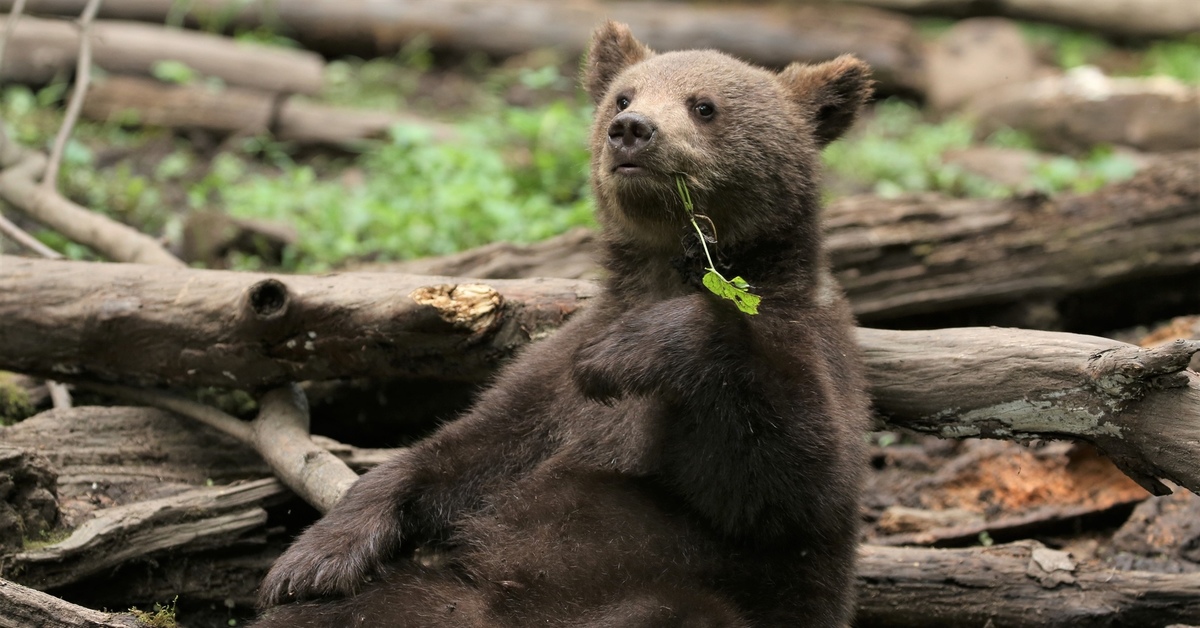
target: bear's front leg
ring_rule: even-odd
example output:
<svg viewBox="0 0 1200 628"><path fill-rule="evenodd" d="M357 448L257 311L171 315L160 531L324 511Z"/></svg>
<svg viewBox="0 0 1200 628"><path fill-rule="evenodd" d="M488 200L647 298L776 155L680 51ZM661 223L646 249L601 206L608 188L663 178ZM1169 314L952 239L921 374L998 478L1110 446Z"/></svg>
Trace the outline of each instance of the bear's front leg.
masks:
<svg viewBox="0 0 1200 628"><path fill-rule="evenodd" d="M572 365L572 377L585 396L606 403L629 394L648 394L667 391L678 391L690 387L688 383L706 375L694 371L709 368L711 354L719 352L723 336L729 332L737 333L742 324L733 316L723 316L719 308L723 305L702 294L692 294L658 302L623 313L593 337L582 343L576 351Z"/></svg>
<svg viewBox="0 0 1200 628"><path fill-rule="evenodd" d="M361 477L325 516L309 528L277 559L260 587L258 603L261 609L306 599L345 597L353 595L378 572L379 568L398 551L401 540L401 512L410 462L406 451Z"/></svg>

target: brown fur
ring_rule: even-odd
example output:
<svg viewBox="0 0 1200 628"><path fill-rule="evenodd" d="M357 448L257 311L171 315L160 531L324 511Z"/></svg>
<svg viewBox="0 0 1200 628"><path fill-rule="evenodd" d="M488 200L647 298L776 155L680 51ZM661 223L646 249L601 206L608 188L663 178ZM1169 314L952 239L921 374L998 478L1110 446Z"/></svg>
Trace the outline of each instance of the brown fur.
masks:
<svg viewBox="0 0 1200 628"><path fill-rule="evenodd" d="M849 56L816 66L793 64L777 75L708 50L657 55L635 40L623 25L609 23L596 30L583 79L597 106L592 142L594 188L606 246L606 289L589 310L506 368L472 411L402 455L365 475L329 514L299 537L262 583L263 627L439 626L540 626L643 627L844 626L850 621L867 403L848 308L826 272L818 226L818 151L850 125L870 91L866 66ZM685 173L699 212L712 218L720 271L745 277L763 298L760 315L750 317L700 287L704 259L676 192L672 173ZM437 546L448 559L444 567L422 567L406 557L418 546Z"/></svg>

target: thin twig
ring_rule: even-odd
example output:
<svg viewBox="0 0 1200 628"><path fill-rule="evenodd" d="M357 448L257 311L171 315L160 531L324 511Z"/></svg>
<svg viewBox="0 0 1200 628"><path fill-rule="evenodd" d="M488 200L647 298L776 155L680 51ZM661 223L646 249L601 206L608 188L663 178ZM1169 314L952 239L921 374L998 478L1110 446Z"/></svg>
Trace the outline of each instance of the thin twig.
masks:
<svg viewBox="0 0 1200 628"><path fill-rule="evenodd" d="M4 53L7 45L15 31L15 27L25 8L26 0L16 0L7 19L4 31L0 35L0 72L2 72L3 66Z"/></svg>
<svg viewBox="0 0 1200 628"><path fill-rule="evenodd" d="M42 181L42 187L49 189L57 189L57 176L67 141L79 116L90 81L92 52L90 36L91 26L103 0L89 0L82 13L78 24L80 31L80 48L73 91L63 123L56 137Z"/></svg>
<svg viewBox="0 0 1200 628"><path fill-rule="evenodd" d="M78 385L91 390L138 403L167 410L196 420L235 438L246 445L254 446L253 428L249 424L214 407L168 393L118 385L101 384L90 382L79 382Z"/></svg>
<svg viewBox="0 0 1200 628"><path fill-rule="evenodd" d="M43 257L51 259L62 259L64 256L47 246L23 230L0 213L0 233L6 236L15 243L24 248Z"/></svg>

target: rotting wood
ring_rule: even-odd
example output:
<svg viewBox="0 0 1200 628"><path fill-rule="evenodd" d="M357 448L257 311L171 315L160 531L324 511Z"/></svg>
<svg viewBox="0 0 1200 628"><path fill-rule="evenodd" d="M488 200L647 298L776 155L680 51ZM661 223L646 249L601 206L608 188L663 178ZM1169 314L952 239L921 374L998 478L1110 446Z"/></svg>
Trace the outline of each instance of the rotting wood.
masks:
<svg viewBox="0 0 1200 628"><path fill-rule="evenodd" d="M323 85L324 60L315 53L245 42L237 42L221 36L135 22L99 21L92 25L93 59L95 65L109 72L152 76L157 64L165 60L181 62L202 77L216 77L229 84L285 93L316 94ZM47 83L56 76L74 71L79 48L79 30L72 25L61 21L24 17L20 21L8 46L0 78L8 82ZM7 18L0 17L0 29ZM78 8L71 17L79 15Z"/></svg>
<svg viewBox="0 0 1200 628"><path fill-rule="evenodd" d="M1200 4L1190 0L990 0L983 2L976 0L823 0L832 4L851 4L906 12L921 15L939 15L957 17L992 15L1049 22L1126 37L1181 37L1200 31Z"/></svg>
<svg viewBox="0 0 1200 628"><path fill-rule="evenodd" d="M920 38L907 17L862 7L704 5L663 2L622 2L517 0L501 3L484 0L409 0L405 2L348 3L338 0L255 0L239 3L237 12L229 12L227 0L194 0L188 4L187 19L194 24L196 15L229 15L231 25L250 27L265 25L301 42L305 47L330 54L387 55L420 35L437 48L476 51L497 56L509 56L540 48L558 48L572 55L582 52L594 27L608 18L628 23L641 40L658 50L717 48L756 63L780 67L792 61L829 60L843 53L854 53L870 64L883 90L921 92L924 76ZM106 0L101 16L161 23L178 14L175 0ZM30 0L29 12L77 15L79 0ZM11 6L12 0L0 0L0 11Z"/></svg>

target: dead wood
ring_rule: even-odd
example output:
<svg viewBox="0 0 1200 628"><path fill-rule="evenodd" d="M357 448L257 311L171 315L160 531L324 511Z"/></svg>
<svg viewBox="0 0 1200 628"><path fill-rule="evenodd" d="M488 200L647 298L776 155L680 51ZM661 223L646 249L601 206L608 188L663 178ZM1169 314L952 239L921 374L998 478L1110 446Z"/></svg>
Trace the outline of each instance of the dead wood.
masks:
<svg viewBox="0 0 1200 628"><path fill-rule="evenodd" d="M34 374L154 384L259 388L295 381L367 376L378 377L427 376L480 380L523 344L555 329L596 292L592 284L554 280L496 280L483 284L447 278L361 273L305 277L0 257L0 368ZM1161 477L1200 491L1200 376L1184 370L1200 342L1181 341L1149 350L1090 336L1000 329L967 328L921 332L861 330L878 407L892 424L945 437L1074 438L1096 443L1132 477L1154 492L1166 490L1154 478Z"/></svg>
<svg viewBox="0 0 1200 628"><path fill-rule="evenodd" d="M869 63L885 91L920 92L923 80L920 40L907 18L862 7L698 5L663 2L600 2L581 0L567 3L532 0L498 3L487 0L426 0L399 2L346 3L335 0L250 1L240 4L231 21L240 26L269 25L302 42L307 48L333 54L391 54L418 35L426 36L435 47L508 56L550 46L576 55L584 49L592 29L607 18L626 22L650 47L666 50L714 47L759 64L781 67L792 61L828 60L842 53L854 53ZM100 16L162 23L178 6L171 0L107 0ZM80 0L30 0L29 12L78 15ZM230 13L226 0L195 0L188 4L188 17L193 23L196 16ZM10 7L13 0L0 0L0 11ZM754 39L741 36L752 31Z"/></svg>
<svg viewBox="0 0 1200 628"><path fill-rule="evenodd" d="M1025 330L969 328L903 332L863 328L858 335L865 352L875 405L890 425L944 437L979 437L1021 440L1071 438L1093 442L1128 475L1156 495L1171 492L1154 478L1166 478L1200 493L1200 375L1186 369L1191 356L1200 350L1200 341L1181 341L1149 350L1097 337Z"/></svg>
<svg viewBox="0 0 1200 628"><path fill-rule="evenodd" d="M859 607L855 625L865 628L952 628L988 625L1009 628L1041 628L1047 626L1070 626L1074 628L1134 628L1200 621L1200 574L1164 574L1117 570L1104 566L1076 562L1067 553L1046 548L1034 540L990 547L949 550L865 546L859 554Z"/></svg>
<svg viewBox="0 0 1200 628"><path fill-rule="evenodd" d="M349 377L427 376L478 381L493 371L497 364L527 342L557 328L598 289L591 283L558 280L489 281L486 286L449 278L373 273L348 273L319 276L293 276L166 268L128 264L72 263L0 256L0 317L7 321L0 329L0 368L29 373L57 373L125 383L233 387L256 390L297 381Z"/></svg>
<svg viewBox="0 0 1200 628"><path fill-rule="evenodd" d="M277 139L305 144L345 144L364 139L384 137L390 128L398 124L417 126L428 130L435 139L444 140L456 136L451 126L405 114L319 105L259 89L200 85L171 85L152 80L129 76L110 76L94 85L84 104L83 113L90 119L107 122L134 123L172 128L198 128L227 133L253 134L270 132Z"/></svg>
<svg viewBox="0 0 1200 628"><path fill-rule="evenodd" d="M935 550L865 546L860 557L861 606L858 624L864 626L943 626L984 625L990 617L996 626L1140 626L1194 620L1200 610L1200 574L1168 575L1118 571L1089 564L1076 564L1066 555L1046 549L1032 541L1003 546L954 550ZM264 542L264 523L242 528L234 520L218 535L219 513L250 512L282 496L283 487L268 479L218 487L194 488L163 499L142 500L130 490L128 503L96 512L92 521L108 521L114 525L83 524L70 539L45 549L63 557L58 565L23 557L27 577L35 574L64 586L73 581L72 598L95 600L96 605L134 591L139 599L164 599L185 591L191 600L250 602L249 592L282 546ZM135 465L145 469L142 482L150 484L150 469L157 469L166 477L197 477L220 472L228 457L236 454L254 461L249 449L162 411L130 408L77 408L50 412L0 431L0 437L19 446L59 441L62 477L112 477ZM184 542L178 533L188 520L213 533L206 541ZM67 550L75 539L93 538L97 552ZM82 577L105 560L104 574L119 573L119 577ZM136 431L141 437L131 448L119 445ZM104 546L123 535L132 540L117 546ZM187 550L207 546L210 551L203 556ZM66 493L82 488L77 481L65 487ZM227 543L221 551L212 552L220 538ZM106 535L83 534L88 530L105 529ZM111 472L100 471L105 461L111 461ZM128 548L149 548L156 551L140 552ZM160 451L153 460L146 452ZM256 461L260 474L267 469Z"/></svg>
<svg viewBox="0 0 1200 628"><path fill-rule="evenodd" d="M38 183L47 167L47 157L41 153L25 149L10 141L0 128L0 197L35 220L57 231L73 241L86 245L112 260L175 266L183 266L182 262L166 251L158 241L132 228L86 209L61 196L52 186L43 186Z"/></svg>
<svg viewBox="0 0 1200 628"><path fill-rule="evenodd" d="M78 606L41 592L0 579L0 628L29 628L33 626L40 628L138 628L144 625L130 613L106 613Z"/></svg>
<svg viewBox="0 0 1200 628"><path fill-rule="evenodd" d="M963 308L992 308L1045 298L1061 317L1064 304L1105 288L1164 278L1180 283L1196 279L1200 260L1200 152L1191 151L1153 162L1129 181L1113 184L1091 194L1065 194L1053 197L1030 196L1008 199L948 199L927 196L890 200L859 196L834 203L826 212L827 241L837 277L846 290L861 321L867 323ZM1104 307L1131 309L1126 292L1106 293Z"/></svg>
<svg viewBox="0 0 1200 628"><path fill-rule="evenodd" d="M134 22L100 21L92 25L93 60L96 66L113 73L151 76L157 63L164 60L179 61L203 76L216 77L229 84L285 93L316 94L322 87L324 60L315 53L245 42L237 42L221 36ZM25 17L20 20L9 43L0 77L7 82L46 83L55 77L73 71L80 46L79 29L62 21ZM78 16L84 2L68 15ZM6 18L0 18L1 28Z"/></svg>
<svg viewBox="0 0 1200 628"><path fill-rule="evenodd" d="M1023 84L1010 85L981 94L967 105L967 114L979 121L975 132L983 137L1005 127L1027 131L1041 147L1058 152L1082 152L1099 145L1115 144L1145 151L1176 151L1200 148L1200 87L1186 85L1169 77L1159 76L1147 78L1109 78L1093 67L1081 67L1061 76L1052 76Z"/></svg>
<svg viewBox="0 0 1200 628"><path fill-rule="evenodd" d="M1118 36L1133 37L1181 37L1200 31L1200 6L1191 0L990 0L986 2L975 0L824 0L831 3L862 5L923 15L938 15L956 17L990 15L1051 22Z"/></svg>

